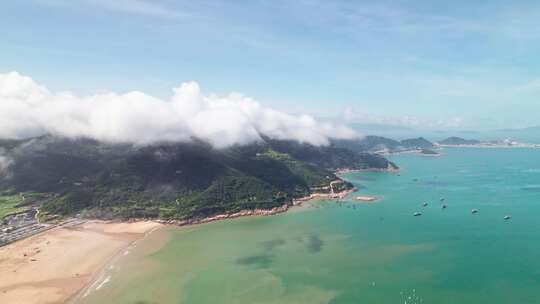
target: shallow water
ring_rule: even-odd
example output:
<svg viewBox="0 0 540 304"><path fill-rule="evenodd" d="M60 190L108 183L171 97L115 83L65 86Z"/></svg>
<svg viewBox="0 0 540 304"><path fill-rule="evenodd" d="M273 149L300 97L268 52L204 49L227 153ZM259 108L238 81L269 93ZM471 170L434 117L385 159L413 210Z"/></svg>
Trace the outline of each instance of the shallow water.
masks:
<svg viewBox="0 0 540 304"><path fill-rule="evenodd" d="M109 271L110 281L78 302L85 303L385 303L540 303L538 289L540 282L540 150L516 149L446 149L443 157L424 157L413 155L399 155L392 158L403 169L399 174L381 173L353 173L346 177L361 188L360 195L375 195L384 197L380 202L370 204L351 202L342 205L326 201L313 203L317 208L308 206L278 216L244 218L193 227L160 231L141 243ZM448 208L441 209L440 197L445 197ZM508 222L502 219L507 213L513 216ZM423 212L423 216L413 217L415 211ZM470 214L473 208L480 210L477 214ZM422 202L429 202L428 207L422 207Z"/></svg>

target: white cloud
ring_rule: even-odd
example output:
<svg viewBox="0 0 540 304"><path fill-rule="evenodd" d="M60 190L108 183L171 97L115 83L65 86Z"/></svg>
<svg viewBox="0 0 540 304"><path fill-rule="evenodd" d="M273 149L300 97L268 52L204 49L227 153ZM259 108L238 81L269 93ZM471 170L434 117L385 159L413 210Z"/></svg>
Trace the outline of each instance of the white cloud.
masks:
<svg viewBox="0 0 540 304"><path fill-rule="evenodd" d="M197 82L185 83L173 90L174 94L168 102L140 92L130 92L125 94L109 93L81 97L70 93L54 93L30 79L15 72L5 74L0 74L0 138L24 138L49 133L71 138L88 137L103 141L147 144L163 141L187 141L194 137L210 142L214 146L219 148L237 144L243 144L261 140L260 133L275 139L295 140L316 145L327 145L330 138L353 138L358 135L350 128L340 125L319 122L309 115L292 115L265 107L253 99L238 93L232 93L225 96L203 95Z"/></svg>
<svg viewBox="0 0 540 304"><path fill-rule="evenodd" d="M7 171L8 172L7 170L12 163L13 162L11 158L5 155L3 150L1 148L0 150L0 176L4 175Z"/></svg>

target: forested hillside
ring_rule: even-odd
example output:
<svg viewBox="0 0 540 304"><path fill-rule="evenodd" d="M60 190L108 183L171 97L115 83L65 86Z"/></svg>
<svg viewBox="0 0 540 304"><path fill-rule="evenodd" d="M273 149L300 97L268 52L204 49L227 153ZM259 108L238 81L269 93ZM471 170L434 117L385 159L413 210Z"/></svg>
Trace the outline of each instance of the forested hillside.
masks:
<svg viewBox="0 0 540 304"><path fill-rule="evenodd" d="M217 214L257 208L269 209L289 202L293 199L310 194L313 188L328 186L330 182L339 178L331 170L339 168L386 168L391 165L385 158L370 154L353 152L347 149L334 147L317 147L290 141L268 140L264 142L218 150L203 142L173 143L139 147L127 144L107 144L88 139L69 140L50 136L44 136L24 141L7 141L0 143L4 156L10 163L0 179L0 189L4 195L23 193L40 194L43 199L41 211L46 215L71 215L79 213L96 217L156 217L181 219L205 217ZM346 187L353 187L346 182Z"/></svg>

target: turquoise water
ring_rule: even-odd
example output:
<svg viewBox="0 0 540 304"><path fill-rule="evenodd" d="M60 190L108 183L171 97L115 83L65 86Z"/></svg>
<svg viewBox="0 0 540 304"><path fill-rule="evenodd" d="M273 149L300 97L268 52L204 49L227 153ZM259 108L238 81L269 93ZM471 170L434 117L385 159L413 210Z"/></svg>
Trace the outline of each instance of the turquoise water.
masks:
<svg viewBox="0 0 540 304"><path fill-rule="evenodd" d="M335 202L317 202L304 208L273 217L247 218L161 232L164 245L155 250L143 244L111 272L111 281L81 301L85 303L378 303L491 303L540 303L540 150L516 149L446 149L442 157L424 157L413 155L400 155L391 157L402 169L399 174L381 173L351 173L346 177L360 188L360 195L380 195L383 199L370 205L351 201L341 206ZM448 208L443 210L440 206L439 197L445 197ZM502 219L507 213L513 216L508 222ZM411 216L416 210L424 213L419 217ZM470 214L473 208L480 210L477 214ZM424 201L430 202L427 207L421 207Z"/></svg>

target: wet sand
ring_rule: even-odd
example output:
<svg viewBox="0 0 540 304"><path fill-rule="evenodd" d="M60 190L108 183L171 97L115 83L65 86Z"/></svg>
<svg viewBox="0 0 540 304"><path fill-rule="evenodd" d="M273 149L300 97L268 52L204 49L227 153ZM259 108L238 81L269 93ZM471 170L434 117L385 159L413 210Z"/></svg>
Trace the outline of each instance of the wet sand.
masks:
<svg viewBox="0 0 540 304"><path fill-rule="evenodd" d="M112 223L94 221L72 227L59 227L0 248L0 303L63 303L91 282L100 269L117 254L133 242L143 237L147 233L163 225L154 222Z"/></svg>

